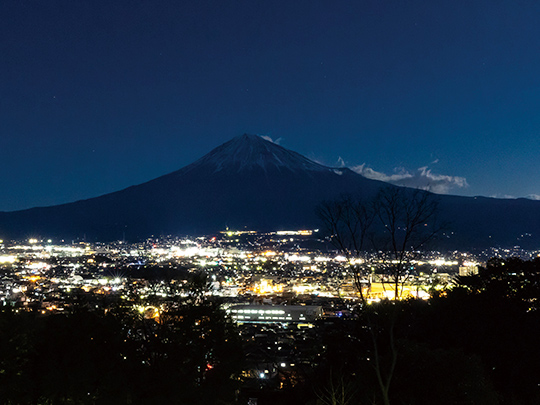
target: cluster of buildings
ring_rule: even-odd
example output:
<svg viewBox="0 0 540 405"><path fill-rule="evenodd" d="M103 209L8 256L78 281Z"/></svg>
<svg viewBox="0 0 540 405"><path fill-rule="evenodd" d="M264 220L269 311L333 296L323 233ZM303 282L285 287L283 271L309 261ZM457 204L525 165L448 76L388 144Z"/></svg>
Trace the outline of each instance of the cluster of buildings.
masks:
<svg viewBox="0 0 540 405"><path fill-rule="evenodd" d="M112 243L60 242L32 239L22 242L0 242L0 304L43 311L62 311L70 302L69 298L76 294L124 298L135 295L143 298L149 295L168 296L181 295L189 273L204 272L210 281L208 294L219 296L230 306L260 304L284 306L307 305L321 306L325 313L335 313L332 309L337 301L354 304L360 297L358 286L362 285L362 297L370 302L395 297L394 283L380 269L390 264L380 254L348 259L335 250L328 239L319 237L317 231L304 230L272 233L240 232L227 231L213 237L187 238L152 238L140 243L131 244L120 241ZM431 289L445 288L455 274L473 272L479 261L470 254L455 252L442 255L437 252L428 252L410 261L410 267L403 276L400 288L402 297L428 298ZM246 308L238 308L229 312L238 322L307 320L309 316L299 319L294 311L283 313L281 309L272 309L261 318Z"/></svg>
<svg viewBox="0 0 540 405"><path fill-rule="evenodd" d="M139 243L89 243L31 239L19 242L0 241L0 306L10 306L16 311L34 311L41 315L68 312L81 301L100 308L112 302L121 302L138 310L147 320L158 319L160 311L159 304L191 295L189 284L194 275L204 275L201 294L219 297L224 309L237 324L244 352L245 364L239 378L246 394L263 389L279 390L289 388L305 380L316 368L325 349L321 331L354 316L354 307L362 303L395 298L395 279L389 278L383 269L394 264L380 252L348 259L333 248L331 242L313 230L267 233L227 231L215 236L194 238L151 238ZM493 249L473 255L466 252L424 252L411 258L399 284L401 297L428 298L432 290L446 288L455 276L473 273L484 258L515 256L526 258L537 256L539 252L525 252L517 248L512 250Z"/></svg>
<svg viewBox="0 0 540 405"><path fill-rule="evenodd" d="M191 273L204 273L209 281L207 294L221 297L230 316L239 323L308 323L318 317L331 317L346 314L362 299L368 302L395 298L395 278L389 277L383 270L393 264L379 252L360 257L346 258L333 247L329 238L320 237L316 229L268 233L226 231L216 236L193 238L151 238L139 243L128 243L121 241L110 243L89 243L31 239L17 242L0 241L0 305L10 305L19 310L40 311L44 314L65 311L77 296L95 297L97 301L111 299L129 300L137 296L139 302L150 296L165 298L185 295L186 283ZM455 276L474 273L479 265L489 257L518 256L525 259L537 256L539 252L527 252L520 249L492 249L474 254L463 252L424 252L415 256L407 263L408 267L399 280L399 294L401 298L428 298L433 290L447 287Z"/></svg>

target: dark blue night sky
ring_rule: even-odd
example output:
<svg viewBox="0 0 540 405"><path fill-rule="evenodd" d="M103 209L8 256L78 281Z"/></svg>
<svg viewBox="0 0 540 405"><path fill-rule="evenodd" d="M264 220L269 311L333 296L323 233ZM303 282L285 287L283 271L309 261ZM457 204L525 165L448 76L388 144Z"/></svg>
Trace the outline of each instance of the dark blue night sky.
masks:
<svg viewBox="0 0 540 405"><path fill-rule="evenodd" d="M8 0L0 2L0 211L67 202L115 191L181 168L227 140L244 132L280 139L280 144L327 165L347 165L368 176L453 194L520 197L540 195L540 3L533 1L290 1L95 1L22 1Z"/></svg>

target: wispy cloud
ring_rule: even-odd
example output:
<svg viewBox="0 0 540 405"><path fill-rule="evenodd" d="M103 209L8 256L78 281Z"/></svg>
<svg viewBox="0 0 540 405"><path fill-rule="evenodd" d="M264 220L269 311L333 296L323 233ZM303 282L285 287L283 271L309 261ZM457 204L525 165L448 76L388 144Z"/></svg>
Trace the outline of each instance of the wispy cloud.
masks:
<svg viewBox="0 0 540 405"><path fill-rule="evenodd" d="M506 199L512 199L523 198L538 201L540 201L540 195L538 194L530 194L523 197L519 197L514 195L504 194L495 194L489 196L493 198Z"/></svg>
<svg viewBox="0 0 540 405"><path fill-rule="evenodd" d="M456 189L460 189L468 187L468 183L464 177L439 174L433 172L428 166L420 167L414 171L410 171L404 168L395 168L393 174L388 174L377 171L369 167L365 163L350 168L365 177L390 183L401 186L424 189L439 194L447 194Z"/></svg>
<svg viewBox="0 0 540 405"><path fill-rule="evenodd" d="M488 197L500 199L517 199L518 197L514 196L516 195L506 194L493 194ZM530 197L525 197L528 198Z"/></svg>
<svg viewBox="0 0 540 405"><path fill-rule="evenodd" d="M268 141L276 144L279 145L282 139L281 137L280 137L275 140L273 140L270 136L264 135L260 135L260 137Z"/></svg>

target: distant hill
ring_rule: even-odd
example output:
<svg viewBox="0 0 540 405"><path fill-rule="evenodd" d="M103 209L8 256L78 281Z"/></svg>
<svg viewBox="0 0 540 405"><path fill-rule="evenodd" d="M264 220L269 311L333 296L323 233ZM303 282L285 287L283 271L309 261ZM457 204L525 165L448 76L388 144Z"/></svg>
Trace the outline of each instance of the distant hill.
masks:
<svg viewBox="0 0 540 405"><path fill-rule="evenodd" d="M255 135L243 135L232 139L186 167L148 182L98 197L66 204L9 212L0 212L0 238L10 239L38 236L107 241L122 239L142 239L151 235L174 234L208 234L226 229L278 230L322 227L315 213L315 207L322 201L347 193L368 198L376 194L381 187L389 187L387 183L368 179L346 168L331 168L316 163L303 156ZM439 201L441 217L451 223L443 244L450 247L519 246L528 248L540 247L540 201L434 195Z"/></svg>

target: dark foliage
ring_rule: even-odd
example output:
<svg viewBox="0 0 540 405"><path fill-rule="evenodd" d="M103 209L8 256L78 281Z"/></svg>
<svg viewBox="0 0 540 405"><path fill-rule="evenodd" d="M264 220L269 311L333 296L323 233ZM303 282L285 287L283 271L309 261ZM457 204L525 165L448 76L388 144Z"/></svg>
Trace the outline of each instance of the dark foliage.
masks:
<svg viewBox="0 0 540 405"><path fill-rule="evenodd" d="M17 314L10 310L0 312L0 404L169 404L174 403L197 404L214 404L234 399L235 383L230 377L236 370L239 350L233 325L229 322L218 306L208 301L196 306L180 305L176 309L163 311L158 319L148 319L144 316L118 307L108 312L89 311L80 307L71 314L40 316L28 313Z"/></svg>
<svg viewBox="0 0 540 405"><path fill-rule="evenodd" d="M381 390L377 388L377 368L384 377L389 375L394 349L397 356L390 384L388 404L493 404L530 405L540 403L540 348L538 341L540 334L540 312L537 307L540 296L540 259L529 261L515 259L501 260L489 260L486 267L480 269L478 274L459 278L452 289L434 297L428 302L415 300L396 302L388 301L362 309L357 321L338 321L325 333L327 348L326 362L321 367L316 392L323 397L318 403L329 403L330 393L336 387L351 395L355 403L372 404L384 403Z"/></svg>
<svg viewBox="0 0 540 405"><path fill-rule="evenodd" d="M425 302L416 300L392 302L387 301L361 309L355 318L321 321L317 328L320 347L324 347L317 369L302 375L302 381L283 390L252 391L238 395L238 382L230 377L238 374L242 363L241 350L236 327L229 322L217 303L207 299L203 293L207 280L199 273L190 278L190 297L172 302L155 301L152 311L132 311L130 305L115 303L106 310L89 310L82 296L70 314L42 316L37 312L18 312L5 307L0 313L0 404L245 404L249 397L259 398L259 403L306 404L371 404L440 405L469 404L531 405L540 403L540 348L538 344L540 320L538 278L540 259L527 262L516 259L490 261L478 274L459 278L454 288ZM388 394L386 398L380 387L377 372L387 382Z"/></svg>

